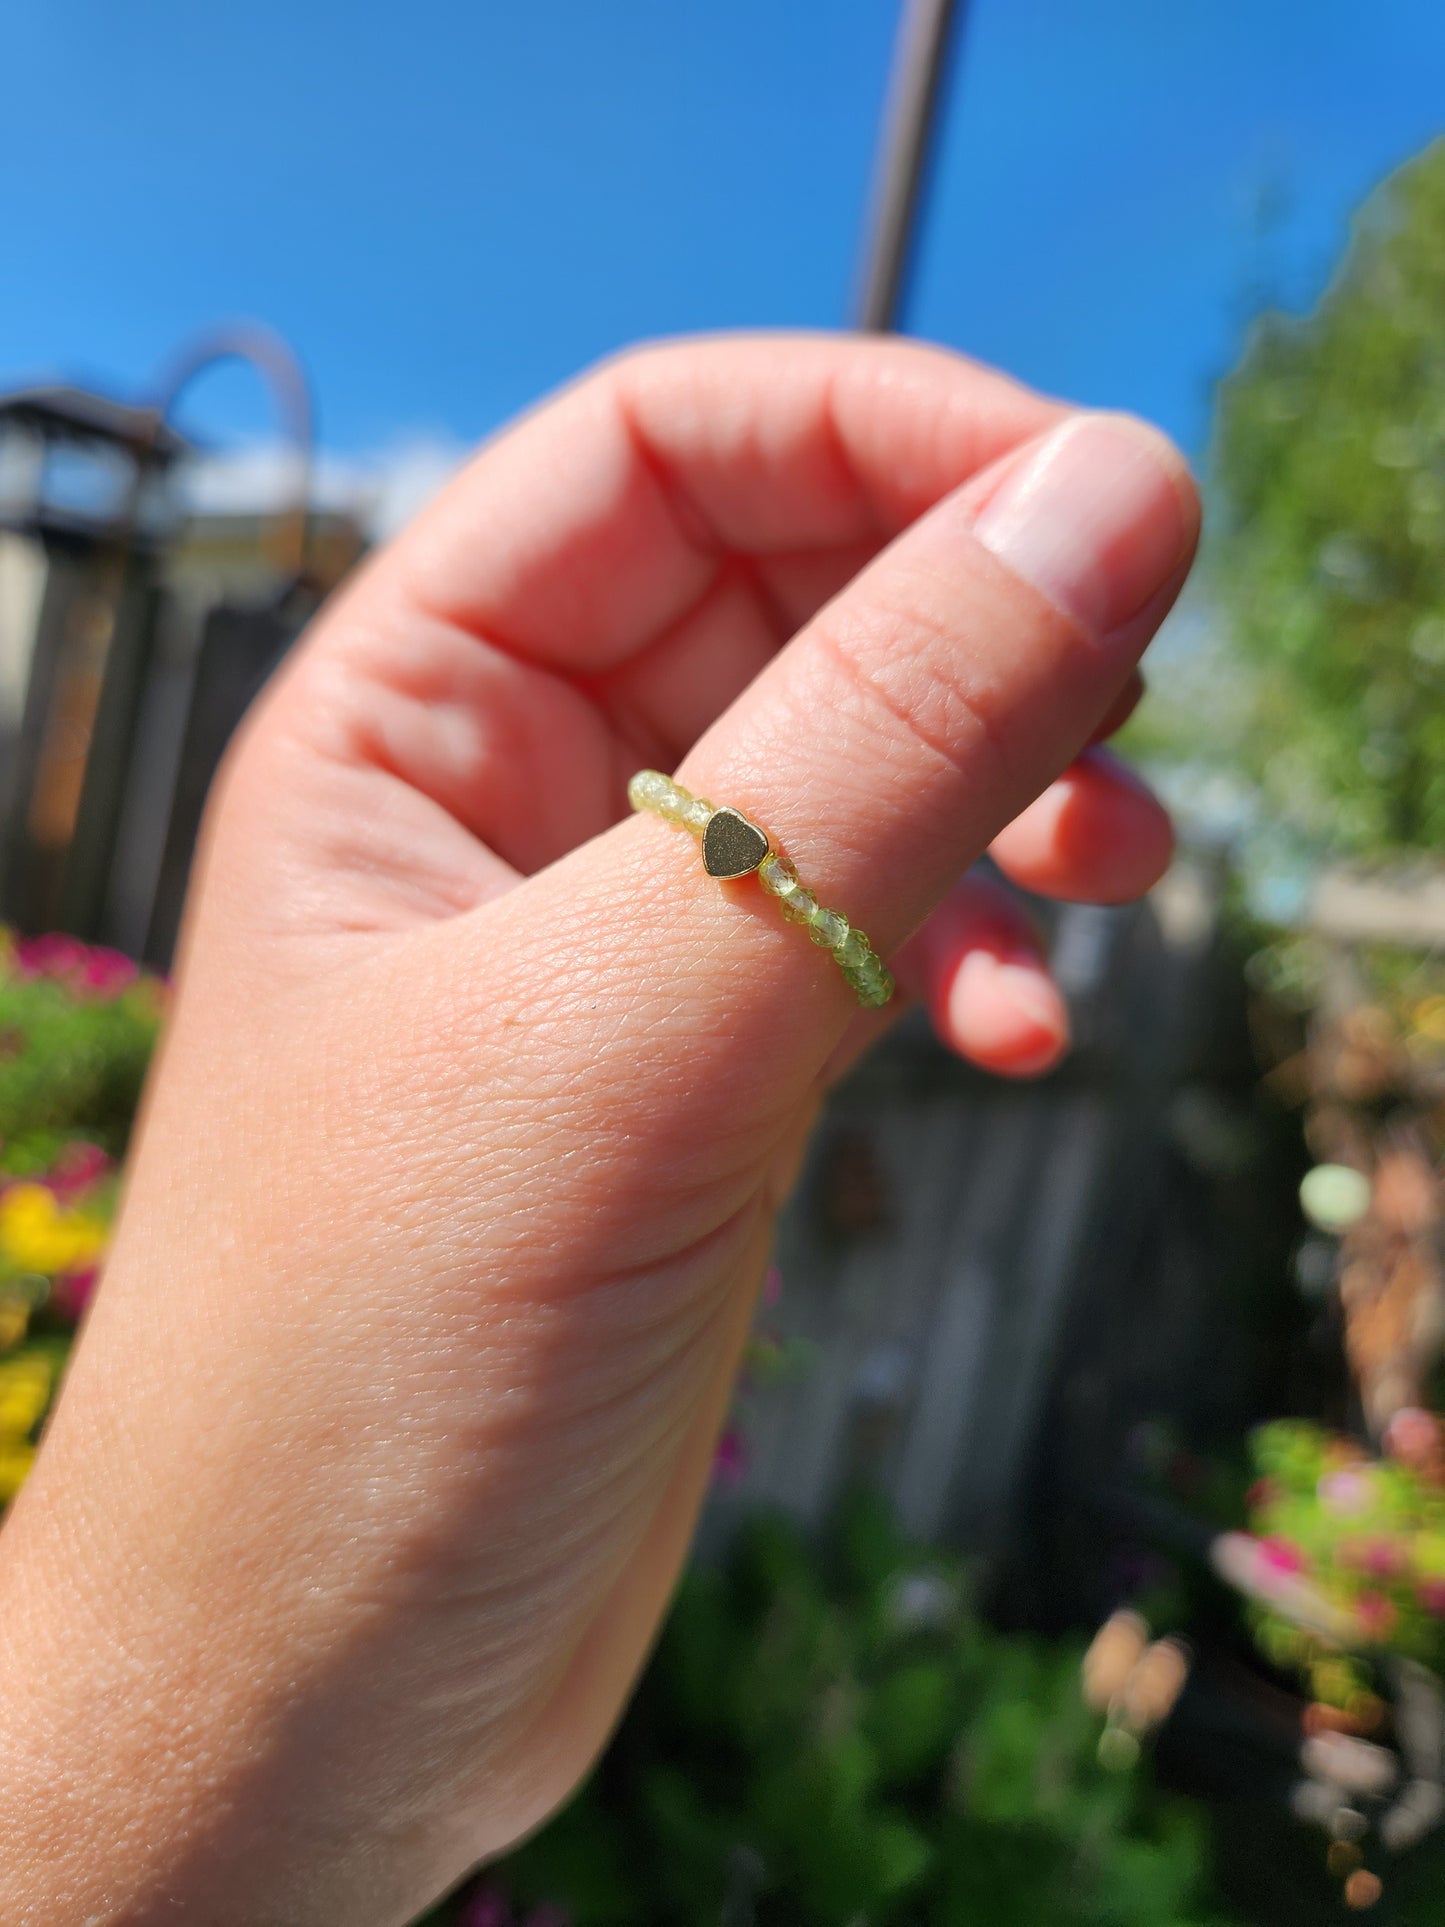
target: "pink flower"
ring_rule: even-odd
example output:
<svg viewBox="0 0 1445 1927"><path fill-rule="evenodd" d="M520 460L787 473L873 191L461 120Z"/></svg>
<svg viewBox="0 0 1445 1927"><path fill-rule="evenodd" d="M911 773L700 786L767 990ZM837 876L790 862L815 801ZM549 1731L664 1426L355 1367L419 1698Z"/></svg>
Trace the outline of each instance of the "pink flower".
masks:
<svg viewBox="0 0 1445 1927"><path fill-rule="evenodd" d="M87 1189L108 1172L111 1161L101 1147L83 1140L77 1140L64 1146L46 1179L50 1188L63 1198Z"/></svg>
<svg viewBox="0 0 1445 1927"><path fill-rule="evenodd" d="M56 1277L52 1283L49 1301L50 1308L61 1318L70 1322L77 1322L89 1304L100 1276L98 1267L92 1266Z"/></svg>
<svg viewBox="0 0 1445 1927"><path fill-rule="evenodd" d="M747 1469L747 1452L746 1443L739 1431L730 1427L720 1436L713 1461L713 1475L720 1484L734 1486L740 1483Z"/></svg>
<svg viewBox="0 0 1445 1927"><path fill-rule="evenodd" d="M118 951L99 947L93 947L88 950L79 973L80 987L102 998L114 998L136 981L139 971L133 961Z"/></svg>
<svg viewBox="0 0 1445 1927"><path fill-rule="evenodd" d="M1366 1638L1376 1642L1387 1639L1394 1628L1398 1615L1394 1604L1383 1595L1375 1592L1367 1592L1360 1595L1355 1604L1357 1621Z"/></svg>
<svg viewBox="0 0 1445 1927"><path fill-rule="evenodd" d="M500 1891L490 1883L470 1894L464 1899L456 1918L456 1927L512 1927L513 1917L510 1906Z"/></svg>
<svg viewBox="0 0 1445 1927"><path fill-rule="evenodd" d="M18 974L27 978L44 977L60 978L69 977L83 968L87 949L79 940L63 933L50 933L19 942L13 954L14 966Z"/></svg>
<svg viewBox="0 0 1445 1927"><path fill-rule="evenodd" d="M1385 1446L1391 1455L1409 1465L1417 1467L1427 1464L1440 1452L1442 1440L1440 1420L1432 1413L1420 1407L1405 1407L1396 1412L1390 1420L1385 1433Z"/></svg>
<svg viewBox="0 0 1445 1927"><path fill-rule="evenodd" d="M135 982L139 974L137 966L120 952L102 947L91 947L66 934L56 932L23 941L13 951L13 968L23 978L45 977L66 983L74 992L107 1000L116 996Z"/></svg>
<svg viewBox="0 0 1445 1927"><path fill-rule="evenodd" d="M1355 1516L1368 1511L1376 1496L1373 1481L1368 1471L1352 1468L1343 1468L1324 1474L1317 1483L1317 1495L1321 1504L1328 1510L1340 1516Z"/></svg>
<svg viewBox="0 0 1445 1927"><path fill-rule="evenodd" d="M1419 1580L1416 1589L1416 1595L1420 1604L1425 1611L1435 1617L1445 1617L1445 1578L1435 1577Z"/></svg>
<svg viewBox="0 0 1445 1927"><path fill-rule="evenodd" d="M1301 1549L1292 1542L1277 1536L1269 1536L1259 1540L1259 1560L1269 1573L1279 1576L1291 1576L1303 1572L1307 1562Z"/></svg>
<svg viewBox="0 0 1445 1927"><path fill-rule="evenodd" d="M1402 1552L1396 1544L1386 1538L1375 1538L1365 1542L1360 1548L1356 1561L1361 1569L1376 1578L1386 1579L1398 1576L1405 1562Z"/></svg>

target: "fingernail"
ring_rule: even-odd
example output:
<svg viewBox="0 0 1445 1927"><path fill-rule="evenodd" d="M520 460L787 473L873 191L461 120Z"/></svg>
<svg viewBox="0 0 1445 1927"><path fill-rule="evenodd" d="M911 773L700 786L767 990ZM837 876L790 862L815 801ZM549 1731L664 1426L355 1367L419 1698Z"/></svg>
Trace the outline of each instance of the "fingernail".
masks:
<svg viewBox="0 0 1445 1927"><path fill-rule="evenodd" d="M1056 1041L1067 1029L1067 1014L1059 993L1045 973L1042 961L1036 957L1008 958L982 946L967 953L955 969L948 995L973 1021L980 1006L992 1005L996 1014L1000 1003L1024 1020L1029 1028L1044 1033Z"/></svg>
<svg viewBox="0 0 1445 1927"><path fill-rule="evenodd" d="M1132 418L1088 414L1068 421L1019 458L975 520L974 534L1003 564L1046 596L1090 636L1102 637L1129 620L1163 587L1184 560L1194 539L1194 514L1179 458L1164 436Z"/></svg>
<svg viewBox="0 0 1445 1927"><path fill-rule="evenodd" d="M1058 993L1042 974L1038 965L999 961L995 966L997 987L1008 1003L1024 1017L1057 1040L1061 1033L1063 1013Z"/></svg>
<svg viewBox="0 0 1445 1927"><path fill-rule="evenodd" d="M1012 1076L1034 1076L1048 1069L1060 1058L1068 1043L1068 1016L1057 992L1042 974L1039 962L1011 962L983 950L965 957L950 987L944 1031L970 1056L997 1072Z"/></svg>

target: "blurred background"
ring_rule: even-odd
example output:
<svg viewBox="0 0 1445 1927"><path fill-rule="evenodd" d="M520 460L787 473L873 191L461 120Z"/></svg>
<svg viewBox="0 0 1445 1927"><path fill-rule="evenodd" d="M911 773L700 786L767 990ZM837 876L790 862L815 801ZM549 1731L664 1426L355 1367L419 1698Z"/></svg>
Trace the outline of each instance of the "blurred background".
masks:
<svg viewBox="0 0 1445 1927"><path fill-rule="evenodd" d="M424 503L482 435L602 354L652 335L732 327L895 327L950 343L1074 400L1144 413L1178 437L1204 477L1209 522L1202 566L1152 655L1151 696L1123 740L1180 813L1180 858L1145 904L1037 908L1072 1012L1077 1048L1049 1079L1007 1088L959 1066L911 1019L837 1094L788 1217L691 1572L639 1698L588 1788L546 1831L434 1916L465 1927L1074 1922L1126 1927L1434 1920L1445 1903L1445 1240L1445 145L1445 14L1425 0L1231 0L1161 9L1142 0L821 0L370 8L262 0L244 9L17 0L3 20L9 74L0 155L0 1498L19 1489L103 1253L208 781L244 707L331 589Z"/></svg>

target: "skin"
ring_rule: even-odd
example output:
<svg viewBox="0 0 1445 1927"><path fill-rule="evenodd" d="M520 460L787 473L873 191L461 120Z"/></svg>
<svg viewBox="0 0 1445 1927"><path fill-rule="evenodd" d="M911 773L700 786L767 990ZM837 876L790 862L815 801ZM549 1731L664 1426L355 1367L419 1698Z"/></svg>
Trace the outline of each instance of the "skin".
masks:
<svg viewBox="0 0 1445 1927"><path fill-rule="evenodd" d="M1 1918L8 1922L401 1923L562 1801L600 1748L643 1661L686 1551L779 1208L825 1085L887 1026L755 886L709 882L689 837L625 810L626 777L651 764L766 824L823 900L855 916L956 1049L1005 1074L1044 1069L1066 1044L1065 1014L1017 902L968 870L987 848L1006 877L1054 895L1118 902L1154 882L1171 848L1160 806L1092 741L1138 700L1137 659L1189 566L1198 515L1184 466L1152 430L1115 422L1116 453L1152 478L1093 563L1103 634L1022 578L977 538L990 502L1068 411L949 353L896 342L779 337L665 345L606 365L505 434L330 606L241 734L210 812L171 1029L151 1088L115 1251L36 1469L0 1537Z"/></svg>

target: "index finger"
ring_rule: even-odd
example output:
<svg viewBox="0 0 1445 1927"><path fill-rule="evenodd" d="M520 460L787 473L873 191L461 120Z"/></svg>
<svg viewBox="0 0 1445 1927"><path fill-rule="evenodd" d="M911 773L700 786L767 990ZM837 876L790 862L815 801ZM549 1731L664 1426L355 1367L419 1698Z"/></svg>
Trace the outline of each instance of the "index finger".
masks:
<svg viewBox="0 0 1445 1927"><path fill-rule="evenodd" d="M666 632L706 595L727 556L751 556L784 578L800 556L842 550L853 567L953 489L1064 414L1062 407L947 350L904 341L789 335L691 341L638 351L602 367L488 447L381 564L371 584L517 656L571 673L603 673ZM822 598L839 586L825 572Z"/></svg>

